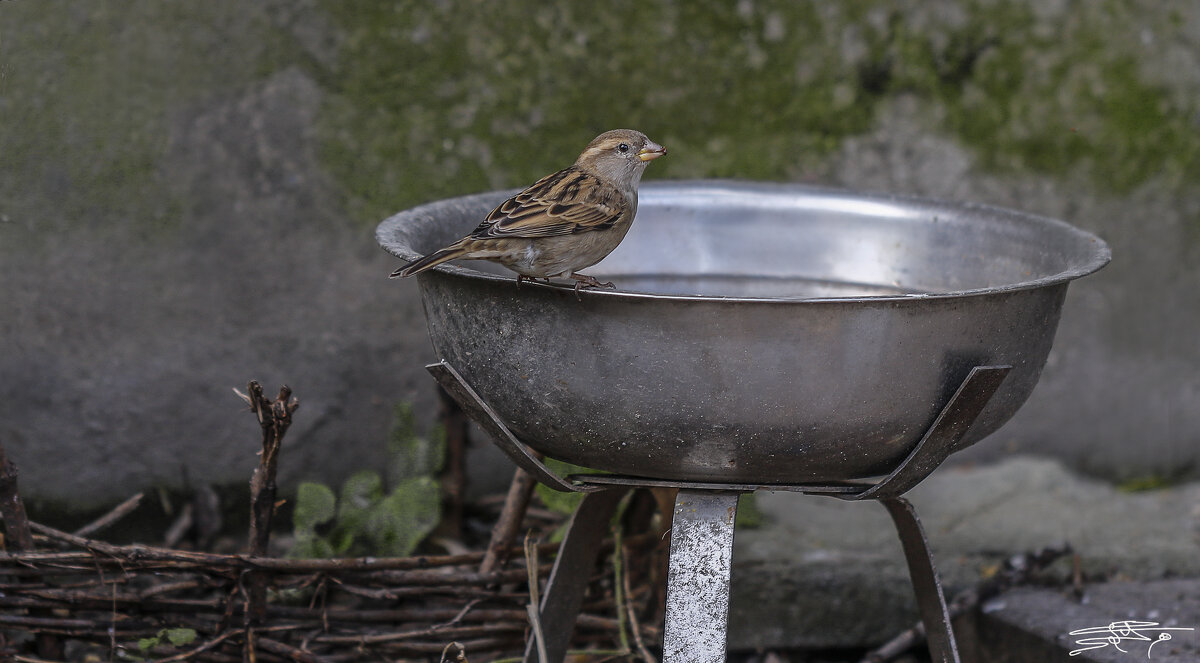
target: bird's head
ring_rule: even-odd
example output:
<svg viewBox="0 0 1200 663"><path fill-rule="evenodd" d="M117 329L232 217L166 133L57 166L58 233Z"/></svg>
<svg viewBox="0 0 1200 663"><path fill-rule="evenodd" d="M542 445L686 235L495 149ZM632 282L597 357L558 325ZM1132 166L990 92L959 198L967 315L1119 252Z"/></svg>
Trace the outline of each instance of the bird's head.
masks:
<svg viewBox="0 0 1200 663"><path fill-rule="evenodd" d="M652 141L641 132L627 129L618 129L603 133L591 141L580 155L575 164L579 168L618 184L629 182L636 185L649 162L666 154L666 148Z"/></svg>

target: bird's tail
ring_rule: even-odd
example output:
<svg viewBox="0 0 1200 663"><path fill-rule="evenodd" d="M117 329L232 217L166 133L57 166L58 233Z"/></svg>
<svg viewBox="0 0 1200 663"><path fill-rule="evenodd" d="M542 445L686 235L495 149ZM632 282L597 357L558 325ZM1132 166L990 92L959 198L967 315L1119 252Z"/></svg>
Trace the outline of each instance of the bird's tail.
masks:
<svg viewBox="0 0 1200 663"><path fill-rule="evenodd" d="M460 257L465 251L461 248L448 247L437 251L406 265L390 274L390 278L402 277L406 277L414 275L432 268L444 262Z"/></svg>

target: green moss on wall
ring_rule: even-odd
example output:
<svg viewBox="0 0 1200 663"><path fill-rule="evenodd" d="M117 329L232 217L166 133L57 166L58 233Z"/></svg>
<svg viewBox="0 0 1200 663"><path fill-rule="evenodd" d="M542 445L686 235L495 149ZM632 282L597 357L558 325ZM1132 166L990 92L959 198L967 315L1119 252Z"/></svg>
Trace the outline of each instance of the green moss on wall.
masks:
<svg viewBox="0 0 1200 663"><path fill-rule="evenodd" d="M175 224L186 201L172 187L162 161L170 143L172 120L190 104L248 83L255 73L244 65L257 58L256 46L267 29L262 12L220 2L179 3L150 0L80 3L64 0L0 3L0 213L10 221L49 236L52 231L117 226L151 232Z"/></svg>
<svg viewBox="0 0 1200 663"><path fill-rule="evenodd" d="M1198 108L1145 77L1143 35L1130 34L1129 25L1149 15L1158 39L1172 40L1186 25L1178 13L1132 2L1087 3L1038 15L1030 2L963 2L950 12L940 3L900 11L883 2L700 1L671 3L617 2L598 8L470 1L323 3L344 38L335 69L322 77L335 83L323 117L324 159L351 196L353 214L365 222L422 201L484 189L522 185L570 162L591 135L618 126L638 127L672 149L672 157L656 163L647 178L710 177L806 179L822 177L822 159L847 137L871 129L882 100L905 93L926 101L932 128L946 130L974 149L981 167L1056 174L1082 168L1102 186L1126 190L1161 172L1178 178L1199 176L1200 139L1191 119Z"/></svg>
<svg viewBox="0 0 1200 663"><path fill-rule="evenodd" d="M78 2L42 0L0 4L0 218L32 228L62 229L111 223L146 229L170 228L193 201L172 185L172 166L164 161L174 130L197 104L238 97L247 87L282 69L300 66L326 91L318 127L323 162L344 190L353 216L363 225L421 201L486 189L519 186L570 162L592 135L617 126L638 127L671 148L671 157L655 163L647 178L719 177L818 180L827 176L825 158L850 136L869 131L886 100L902 94L922 99L931 129L947 132L975 151L978 166L1001 171L1088 174L1104 189L1127 190L1157 175L1179 183L1200 178L1199 84L1195 72L1161 72L1166 48L1194 48L1196 12L1161 3L1114 0L1053 6L1022 0L919 3L900 8L883 1L700 0L656 3L620 0L599 7L577 3L382 0L244 3Z"/></svg>
<svg viewBox="0 0 1200 663"><path fill-rule="evenodd" d="M1005 3L973 11L971 21L953 39L944 53L926 60L932 69L956 74L917 89L945 108L947 127L974 149L983 166L1008 170L1061 174L1079 168L1103 187L1124 192L1152 177L1163 174L1175 180L1200 177L1200 134L1192 120L1198 105L1174 103L1165 84L1146 81L1142 63L1147 59L1145 35L1131 32L1138 6L1125 1L1081 7L1079 14L1067 14L1054 21L1037 20L1029 6L1019 3ZM1180 28L1169 21L1157 31L1158 39L1167 39Z"/></svg>
<svg viewBox="0 0 1200 663"><path fill-rule="evenodd" d="M722 176L772 179L817 164L815 158L837 145L836 137L868 129L872 109L846 95L836 53L837 41L811 6L780 3L773 13L741 11L725 2L651 3L628 1L597 8L527 2L367 3L373 10L331 2L324 3L345 36L335 75L339 93L328 105L324 129L326 158L330 167L353 194L356 214L371 220L409 204L470 191L527 184L547 172L568 165L592 136L615 126L639 128L681 156L656 162L648 177Z"/></svg>

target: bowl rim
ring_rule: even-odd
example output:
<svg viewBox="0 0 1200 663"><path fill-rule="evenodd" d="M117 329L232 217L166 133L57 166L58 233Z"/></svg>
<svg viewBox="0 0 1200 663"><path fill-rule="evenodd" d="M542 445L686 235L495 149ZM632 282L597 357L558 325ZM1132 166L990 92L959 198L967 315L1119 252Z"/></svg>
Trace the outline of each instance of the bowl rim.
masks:
<svg viewBox="0 0 1200 663"><path fill-rule="evenodd" d="M1070 268L1048 276L998 286L928 293L861 295L849 297L747 297L700 295L675 295L594 289L577 291L583 297L602 297L633 301L736 302L801 304L910 302L994 295L1037 289L1063 284L1098 271L1111 261L1111 250L1100 237L1058 219L988 204L955 201L915 195L859 191L842 188L792 183L725 179L650 180L641 185L639 195L641 202L650 202L660 195L684 193L711 195L725 195L753 193L780 196L799 194L880 204L905 205L915 209L941 209L1013 217L1054 228L1058 232L1072 236L1084 244L1091 244L1091 254ZM449 204L473 204L480 199L500 201L521 189L511 189L489 191L431 201L394 214L379 223L375 233L376 240L385 251L408 262L422 255L394 241L396 227L412 219L426 215ZM493 274L444 262L430 271L457 277L487 281L515 283L512 276ZM571 285L528 282L521 287L572 291Z"/></svg>

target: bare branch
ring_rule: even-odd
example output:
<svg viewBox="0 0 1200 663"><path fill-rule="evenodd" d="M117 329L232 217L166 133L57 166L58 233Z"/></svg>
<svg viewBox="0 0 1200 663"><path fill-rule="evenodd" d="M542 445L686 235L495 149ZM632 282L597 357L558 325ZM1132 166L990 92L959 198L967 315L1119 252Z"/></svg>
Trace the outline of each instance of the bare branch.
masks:
<svg viewBox="0 0 1200 663"><path fill-rule="evenodd" d="M111 526L136 509L140 504L145 494L140 492L120 503L105 514L88 524L75 531L74 536L87 537Z"/></svg>

